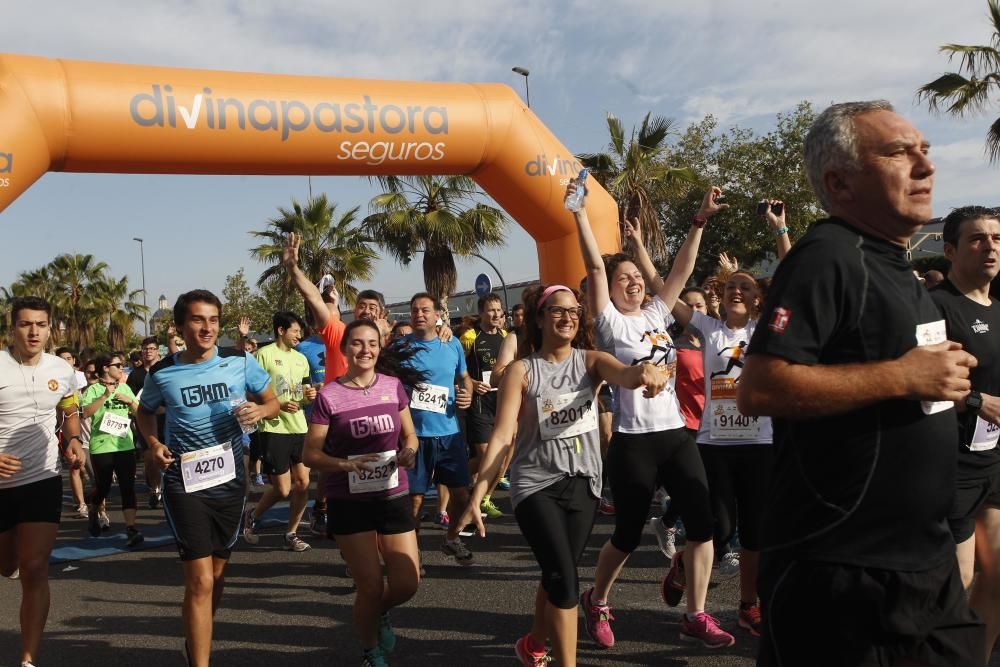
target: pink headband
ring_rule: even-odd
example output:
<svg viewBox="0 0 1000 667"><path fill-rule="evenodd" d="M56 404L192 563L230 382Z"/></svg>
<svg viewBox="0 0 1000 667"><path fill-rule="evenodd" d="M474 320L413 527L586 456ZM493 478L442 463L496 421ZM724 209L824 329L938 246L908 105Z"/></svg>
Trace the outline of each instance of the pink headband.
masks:
<svg viewBox="0 0 1000 667"><path fill-rule="evenodd" d="M563 285L556 284L548 287L542 292L538 302L538 309L540 310L548 298L554 293L560 291L567 291L573 293L570 288Z"/></svg>

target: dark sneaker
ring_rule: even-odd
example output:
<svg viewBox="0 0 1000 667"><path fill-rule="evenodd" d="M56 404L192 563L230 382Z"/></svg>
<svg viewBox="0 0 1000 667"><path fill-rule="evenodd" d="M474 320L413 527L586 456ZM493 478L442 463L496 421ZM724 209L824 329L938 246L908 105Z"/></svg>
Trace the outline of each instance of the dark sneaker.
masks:
<svg viewBox="0 0 1000 667"><path fill-rule="evenodd" d="M467 566L472 564L474 558L473 554L464 544L460 537L450 541L446 538L441 547L441 551L447 555L455 558L456 562L460 565Z"/></svg>
<svg viewBox="0 0 1000 667"><path fill-rule="evenodd" d="M313 509L310 516L310 530L313 535L326 537L327 515L326 510L319 510Z"/></svg>
<svg viewBox="0 0 1000 667"><path fill-rule="evenodd" d="M614 646L615 638L610 623L614 619L609 605L594 605L591 601L593 587L582 593L580 600L585 618L585 626L587 633L601 648L609 649Z"/></svg>
<svg viewBox="0 0 1000 667"><path fill-rule="evenodd" d="M683 596L686 585L686 578L683 563L683 550L676 552L673 557L671 567L666 576L661 583L661 594L662 598L667 605L673 607L678 605Z"/></svg>
<svg viewBox="0 0 1000 667"><path fill-rule="evenodd" d="M88 532L93 537L97 537L101 535L102 528L98 513L95 508L95 511L89 513L88 522Z"/></svg>
<svg viewBox="0 0 1000 667"><path fill-rule="evenodd" d="M252 508L245 508L242 520L242 532L244 540L251 545L257 545L259 542L259 536L256 532L254 517Z"/></svg>
<svg viewBox="0 0 1000 667"><path fill-rule="evenodd" d="M126 545L130 548L136 547L144 541L144 535L133 526L127 528L127 538Z"/></svg>
<svg viewBox="0 0 1000 667"><path fill-rule="evenodd" d="M361 664L361 667L388 667L383 651L380 647L376 647L364 651Z"/></svg>
<svg viewBox="0 0 1000 667"><path fill-rule="evenodd" d="M689 619L687 614L682 615L680 634L680 639L684 641L700 643L707 648L721 648L732 646L735 642L735 638L720 627L717 619L704 612L699 612Z"/></svg>

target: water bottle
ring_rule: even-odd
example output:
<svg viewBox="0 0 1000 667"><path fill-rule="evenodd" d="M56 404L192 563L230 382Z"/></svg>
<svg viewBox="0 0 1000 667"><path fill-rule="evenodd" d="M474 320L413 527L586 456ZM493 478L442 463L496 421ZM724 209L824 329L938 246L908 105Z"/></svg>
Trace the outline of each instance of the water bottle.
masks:
<svg viewBox="0 0 1000 667"><path fill-rule="evenodd" d="M244 394L235 391L230 393L229 401L235 418L241 406L247 402ZM257 424L249 425L245 425L237 419L237 420L243 433L247 434L255 432L257 429Z"/></svg>
<svg viewBox="0 0 1000 667"><path fill-rule="evenodd" d="M577 212L582 208L586 190L585 186L589 172L589 168L582 168L576 180L576 189L573 194L568 197L565 202L565 207L572 212Z"/></svg>

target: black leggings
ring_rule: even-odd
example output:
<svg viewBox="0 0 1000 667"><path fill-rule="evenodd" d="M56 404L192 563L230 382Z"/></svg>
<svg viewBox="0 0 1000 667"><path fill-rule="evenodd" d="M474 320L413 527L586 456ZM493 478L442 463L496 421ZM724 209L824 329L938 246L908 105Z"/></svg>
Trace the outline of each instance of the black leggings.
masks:
<svg viewBox="0 0 1000 667"><path fill-rule="evenodd" d="M608 456L608 476L615 500L616 512L614 533L611 538L612 545L624 553L630 553L638 547L656 487L662 483L672 498L677 498L688 540L699 542L711 540L713 533L713 523L708 486L704 467L696 445L685 428L641 434L615 432L612 439Z"/></svg>
<svg viewBox="0 0 1000 667"><path fill-rule="evenodd" d="M121 495L123 510L133 509L137 508L135 488L136 462L135 449L101 454L91 454L91 460L95 475L95 482L90 502L98 506L108 497L114 476L116 475Z"/></svg>
<svg viewBox="0 0 1000 667"><path fill-rule="evenodd" d="M724 445L698 444L711 490L712 509L715 519L715 536L716 552L724 552L738 525L741 546L752 551L759 551L761 547L761 537L766 491L769 483L773 461L773 446L768 444Z"/></svg>
<svg viewBox="0 0 1000 667"><path fill-rule="evenodd" d="M582 477L567 477L521 500L515 509L515 517L542 570L542 585L550 602L559 609L572 609L576 607L579 590L577 567L595 522L598 500L590 494L590 479Z"/></svg>

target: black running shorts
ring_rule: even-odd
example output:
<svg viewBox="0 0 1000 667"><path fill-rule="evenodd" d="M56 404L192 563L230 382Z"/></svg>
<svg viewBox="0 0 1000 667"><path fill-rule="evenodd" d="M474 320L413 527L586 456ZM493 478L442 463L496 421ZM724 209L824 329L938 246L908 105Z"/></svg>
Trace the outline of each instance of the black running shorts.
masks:
<svg viewBox="0 0 1000 667"><path fill-rule="evenodd" d="M0 534L7 531L22 523L60 523L62 500L62 476L54 476L30 483L10 488L0 489Z"/></svg>
<svg viewBox="0 0 1000 667"><path fill-rule="evenodd" d="M260 456L262 463L262 470L263 474L278 475L289 472L291 466L302 462L302 457L305 434L287 434L262 432L258 435L260 446Z"/></svg>
<svg viewBox="0 0 1000 667"><path fill-rule="evenodd" d="M162 498L165 514L176 541L181 560L187 561L212 556L223 559L228 559L239 534L244 506L243 492L219 498L207 498L194 494L164 490Z"/></svg>
<svg viewBox="0 0 1000 667"><path fill-rule="evenodd" d="M379 498L356 500L331 498L327 498L327 535L332 538L338 535L348 535L369 532L375 532L381 535L390 535L406 533L415 529L410 496L406 494L398 497L389 499Z"/></svg>

